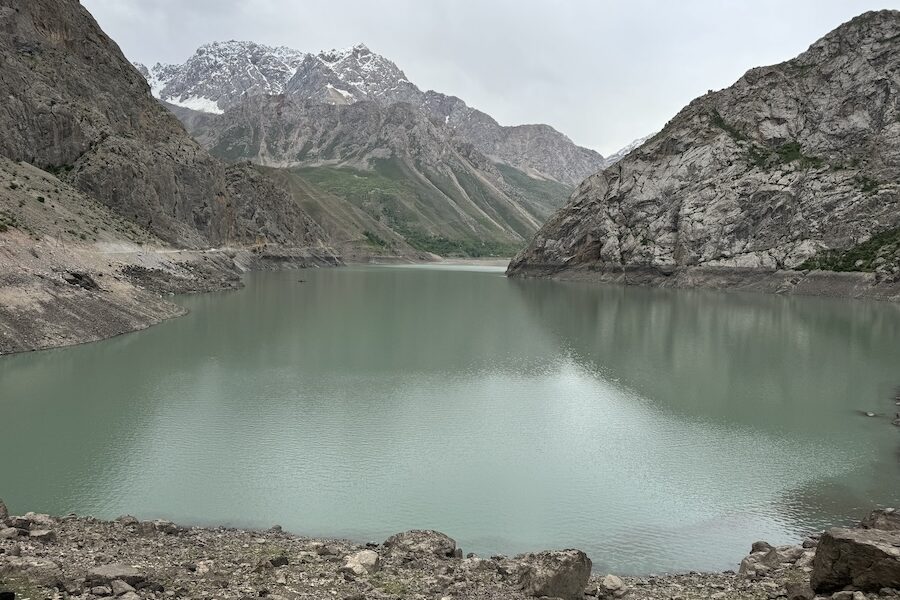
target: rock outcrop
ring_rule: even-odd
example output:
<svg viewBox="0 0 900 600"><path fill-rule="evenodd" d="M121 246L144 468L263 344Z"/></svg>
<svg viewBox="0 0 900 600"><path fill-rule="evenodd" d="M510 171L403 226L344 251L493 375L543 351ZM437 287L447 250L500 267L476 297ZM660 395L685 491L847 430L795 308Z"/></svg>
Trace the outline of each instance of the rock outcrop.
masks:
<svg viewBox="0 0 900 600"><path fill-rule="evenodd" d="M817 548L811 575L811 587L818 592L831 592L843 589L847 586L863 591L877 591L883 588L900 588L900 532L871 529L844 529L839 528L829 530L822 535Z"/></svg>
<svg viewBox="0 0 900 600"><path fill-rule="evenodd" d="M589 273L593 278L662 285L736 285L759 274L771 275L775 292L797 288L808 270L866 271L847 294L900 298L900 133L897 98L900 92L900 12L880 11L863 14L831 32L796 58L774 66L751 69L733 86L695 99L667 124L663 130L619 162L582 182L569 204L548 221L510 265L509 275L573 275Z"/></svg>

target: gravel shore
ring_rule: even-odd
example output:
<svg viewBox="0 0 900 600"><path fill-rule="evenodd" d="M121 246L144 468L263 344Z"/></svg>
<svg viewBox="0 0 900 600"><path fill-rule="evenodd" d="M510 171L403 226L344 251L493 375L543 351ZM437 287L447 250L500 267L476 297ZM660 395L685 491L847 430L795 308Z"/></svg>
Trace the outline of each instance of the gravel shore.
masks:
<svg viewBox="0 0 900 600"><path fill-rule="evenodd" d="M111 522L72 515L58 518L34 513L3 518L0 512L0 590L14 591L22 599L56 598L145 600L222 598L287 600L332 598L344 600L381 599L521 599L544 596L571 599L614 598L674 600L712 599L722 600L814 597L809 584L818 539L810 537L800 545L774 548L760 541L752 546L753 553L734 571L619 578L614 575L591 573L591 560L578 550L551 551L513 557L464 555L453 540L442 533L427 531L404 532L379 543L361 544L343 540L305 538L284 532L277 526L263 532L228 528L186 528L167 521L142 521L126 516ZM866 592L842 591L815 597L854 600L899 596L892 588Z"/></svg>

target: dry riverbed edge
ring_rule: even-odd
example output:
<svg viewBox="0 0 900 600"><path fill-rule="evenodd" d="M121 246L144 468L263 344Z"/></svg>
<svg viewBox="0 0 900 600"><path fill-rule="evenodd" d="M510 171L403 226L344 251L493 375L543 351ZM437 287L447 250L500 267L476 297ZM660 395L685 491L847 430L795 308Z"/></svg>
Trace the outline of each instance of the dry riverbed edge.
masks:
<svg viewBox="0 0 900 600"><path fill-rule="evenodd" d="M685 600L790 599L831 598L835 600L857 600L900 597L900 513L889 509L876 511L855 528L833 530L807 538L801 545L773 547L758 541L736 571L629 577L592 573L590 559L579 550L550 551L516 556L467 557L451 538L436 531L411 531L397 534L380 543L361 544L345 540L307 538L285 533L277 525L265 531L224 528L182 527L168 521L143 521L127 516L111 521L73 515L58 517L32 513L10 517L0 501L0 591L13 591L21 599L52 598L146 600L221 598L287 600L331 598L345 600L409 598L418 600L562 598L566 600L619 599Z"/></svg>

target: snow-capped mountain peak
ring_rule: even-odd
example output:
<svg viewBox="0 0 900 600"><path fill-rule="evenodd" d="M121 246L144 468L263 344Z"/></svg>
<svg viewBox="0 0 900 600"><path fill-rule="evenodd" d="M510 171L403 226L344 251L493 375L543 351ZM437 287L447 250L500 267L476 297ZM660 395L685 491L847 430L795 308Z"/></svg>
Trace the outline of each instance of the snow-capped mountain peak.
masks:
<svg viewBox="0 0 900 600"><path fill-rule="evenodd" d="M155 96L170 103L206 112L221 113L224 108L238 100L244 93L265 94L278 94L283 92L285 85L307 54L285 46L273 47L253 42L231 40L204 44L182 65L174 65L158 63L148 70L146 76Z"/></svg>

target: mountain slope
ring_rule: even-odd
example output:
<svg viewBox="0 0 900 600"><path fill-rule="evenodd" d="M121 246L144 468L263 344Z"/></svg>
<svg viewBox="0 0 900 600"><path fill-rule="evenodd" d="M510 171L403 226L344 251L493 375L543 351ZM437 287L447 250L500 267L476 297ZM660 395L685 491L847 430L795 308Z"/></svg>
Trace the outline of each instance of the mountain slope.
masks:
<svg viewBox="0 0 900 600"><path fill-rule="evenodd" d="M512 261L510 275L593 273L592 277L652 282L667 285L689 285L703 278L690 278L691 269L749 269L761 272L815 266L816 257L853 250L874 236L900 228L900 107L900 11L882 11L863 14L825 36L797 58L774 66L751 69L732 87L695 99L650 140L611 167L584 181L569 204L542 227L529 246ZM900 297L898 245L888 243L869 250L872 273L862 278L862 287L881 287ZM802 274L788 275L786 287L801 284ZM741 283L737 276L728 285Z"/></svg>
<svg viewBox="0 0 900 600"><path fill-rule="evenodd" d="M251 173L243 168L230 167L213 158L186 134L182 126L150 94L146 81L77 1L41 0L24 4L14 0L0 0L0 22L8 34L0 37L0 52L5 60L0 76L0 91L6 99L0 108L0 153L16 161L25 161L57 174L78 189L172 244L199 246L261 236L274 243L289 245L324 245L324 239L311 222L284 197L264 186L253 192L237 180ZM236 186L244 188L240 194L233 193Z"/></svg>
<svg viewBox="0 0 900 600"><path fill-rule="evenodd" d="M547 125L502 126L487 114L469 107L458 98L430 91L424 92L411 82L396 64L361 44L347 49L308 54L285 48L271 48L249 42L231 42L206 44L182 65L156 65L150 69L137 65L151 83L157 97L171 104L215 114L239 103L243 95L277 94L284 93L297 99L336 104L370 101L385 106L400 102L408 103L443 123L459 140L470 144L493 160L516 168L537 179L551 179L565 185L574 185L603 166L603 157L594 151L575 145L569 138Z"/></svg>
<svg viewBox="0 0 900 600"><path fill-rule="evenodd" d="M230 161L251 160L264 166L290 169L308 183L351 204L387 226L419 251L498 254L519 248L547 214L567 195L567 187L537 180L506 166L505 173L470 145L448 137L446 129L409 104L397 103L386 106L367 101L341 106L284 96L250 96L221 116L191 114L183 109L174 109L212 153ZM472 244L484 246L480 252Z"/></svg>

